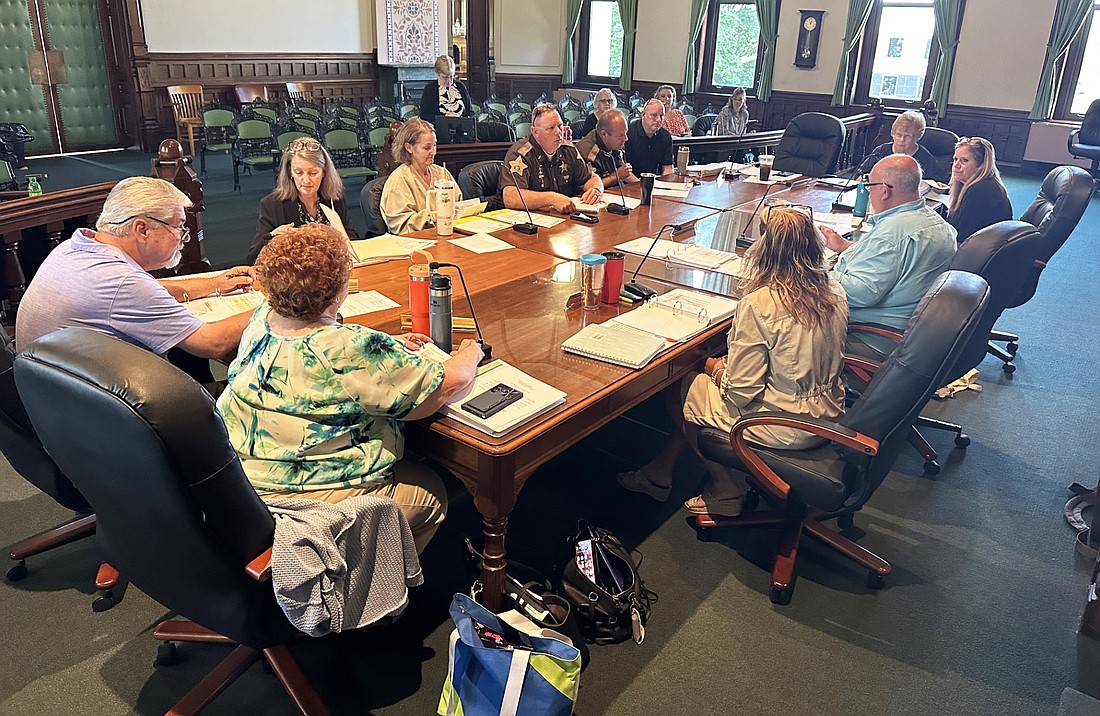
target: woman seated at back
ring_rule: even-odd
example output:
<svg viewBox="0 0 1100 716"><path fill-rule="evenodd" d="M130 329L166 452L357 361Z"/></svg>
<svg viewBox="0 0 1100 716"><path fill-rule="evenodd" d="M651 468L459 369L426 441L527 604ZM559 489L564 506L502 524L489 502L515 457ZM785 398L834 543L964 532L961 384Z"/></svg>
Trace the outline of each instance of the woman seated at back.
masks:
<svg viewBox="0 0 1100 716"><path fill-rule="evenodd" d="M935 160L932 154L918 142L925 132L926 122L923 114L918 111L909 110L902 113L896 118L891 127L892 142L884 143L876 147L860 164L856 174L866 175L878 161L892 154L905 154L913 157L922 169L922 176L928 178L934 170Z"/></svg>
<svg viewBox="0 0 1100 716"><path fill-rule="evenodd" d="M420 116L431 124L438 117L474 117L473 104L465 84L455 79L456 69L454 60L449 55L442 55L437 58L434 67L437 79L426 84L419 103Z"/></svg>
<svg viewBox="0 0 1100 716"><path fill-rule="evenodd" d="M380 211L390 233L398 234L421 230L435 225L433 207L429 206L428 193L439 182L449 181L453 191L453 202L461 201L462 197L456 181L446 168L434 164L437 143L434 128L424 120L410 119L399 130L393 142L393 156L400 164L385 181L381 199Z"/></svg>
<svg viewBox="0 0 1100 716"><path fill-rule="evenodd" d="M393 337L360 325L340 325L337 312L347 295L351 258L346 239L330 227L316 223L283 231L262 250L256 264L257 279L268 301L255 311L242 337L239 353L229 368L228 386L218 400L218 408L249 481L266 501L290 496L332 502L372 493L393 498L408 519L418 551L422 551L446 515L446 493L438 475L421 463L403 457L402 422L431 416L450 397L473 381L482 352L479 344L467 340L442 366L416 353L430 337L413 333Z"/></svg>
<svg viewBox="0 0 1100 716"><path fill-rule="evenodd" d="M679 418L682 414L684 433L676 431L658 456L639 470L618 475L622 486L663 502L669 497L675 464L686 442L698 453L696 438L700 427L711 427L728 433L739 417L761 411L780 411L833 421L842 415L844 392L841 377L848 311L843 289L829 278L823 264L823 248L809 215L796 208L782 207L767 211L765 229L754 248L754 275L746 285L728 336L728 354L721 358L707 358L703 373L688 374L680 386ZM702 494L688 499L684 505L691 513L724 516L739 516L746 483L743 475L725 466L704 460L710 478ZM803 449L823 442L814 435L795 429L763 426L750 429L745 434L754 443L780 449Z"/></svg>
<svg viewBox="0 0 1100 716"><path fill-rule="evenodd" d="M743 88L738 87L733 90L727 103L718 114L714 128L714 134L719 135L741 136L746 133L749 120L749 114L746 104L746 94Z"/></svg>
<svg viewBox="0 0 1100 716"><path fill-rule="evenodd" d="M673 137L686 136L691 135L691 128L687 123L686 118L681 110L673 106L676 99L676 91L671 85L661 85L657 90L654 97L663 103L665 110L662 127L670 132Z"/></svg>
<svg viewBox="0 0 1100 716"><path fill-rule="evenodd" d="M602 88L596 94L594 105L594 111L586 117L580 135L573 138L574 142L578 141L595 129L599 119L605 112L617 109L617 100L615 94L609 88Z"/></svg>
<svg viewBox="0 0 1100 716"><path fill-rule="evenodd" d="M291 142L283 154L275 189L261 200L259 219L254 239L248 253L247 264L253 264L261 250L271 239L273 235L292 227L299 227L310 223L341 224L349 239L359 238L348 219L344 197L344 184L327 149L314 138L304 137Z"/></svg>
<svg viewBox="0 0 1100 716"><path fill-rule="evenodd" d="M1009 198L996 166L994 148L988 140L978 137L960 139L955 147L950 188L950 202L947 220L957 231L957 240L960 244L977 231L998 222L1012 219L1013 213Z"/></svg>

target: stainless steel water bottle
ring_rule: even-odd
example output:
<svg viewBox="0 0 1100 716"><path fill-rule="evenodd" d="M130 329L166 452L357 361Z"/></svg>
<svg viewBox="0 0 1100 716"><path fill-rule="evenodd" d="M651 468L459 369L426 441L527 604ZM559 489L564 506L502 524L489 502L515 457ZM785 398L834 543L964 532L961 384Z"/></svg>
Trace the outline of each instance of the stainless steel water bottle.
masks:
<svg viewBox="0 0 1100 716"><path fill-rule="evenodd" d="M450 353L452 349L452 284L449 276L437 273L432 273L429 291L429 312L430 336L433 342L443 351Z"/></svg>

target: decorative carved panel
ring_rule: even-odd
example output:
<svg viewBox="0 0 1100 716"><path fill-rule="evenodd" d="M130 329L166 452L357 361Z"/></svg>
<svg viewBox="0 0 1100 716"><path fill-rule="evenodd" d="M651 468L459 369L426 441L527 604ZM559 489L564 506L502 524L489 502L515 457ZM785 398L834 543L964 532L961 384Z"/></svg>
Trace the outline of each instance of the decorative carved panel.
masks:
<svg viewBox="0 0 1100 716"><path fill-rule="evenodd" d="M999 165L1018 166L1024 162L1024 153L1031 125L1027 110L1008 110L967 106L949 105L947 110L940 120L939 126L954 132L960 136L979 136L987 139L993 144Z"/></svg>

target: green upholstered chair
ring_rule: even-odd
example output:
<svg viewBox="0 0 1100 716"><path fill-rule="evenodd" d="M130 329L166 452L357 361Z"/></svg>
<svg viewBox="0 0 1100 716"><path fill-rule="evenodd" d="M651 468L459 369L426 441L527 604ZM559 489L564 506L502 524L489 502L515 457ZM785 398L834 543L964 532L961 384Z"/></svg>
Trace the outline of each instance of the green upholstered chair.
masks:
<svg viewBox="0 0 1100 716"><path fill-rule="evenodd" d="M253 167L270 167L274 175L277 170L280 153L275 144L272 123L257 117L237 118L234 125L236 135L231 152L233 158L234 180L234 191L240 190L239 178L240 167L244 166L250 173Z"/></svg>
<svg viewBox="0 0 1100 716"><path fill-rule="evenodd" d="M219 152L230 153L232 149L232 142L234 135L233 122L237 115L226 105L219 102L212 102L203 106L201 111L202 127L202 135L200 149L200 169L201 175L206 176L205 157L208 152Z"/></svg>
<svg viewBox="0 0 1100 716"><path fill-rule="evenodd" d="M325 132L322 137L322 142L332 156L338 172L342 178L361 177L373 177L377 175L377 171L370 167L367 160L367 153L356 131L336 127Z"/></svg>

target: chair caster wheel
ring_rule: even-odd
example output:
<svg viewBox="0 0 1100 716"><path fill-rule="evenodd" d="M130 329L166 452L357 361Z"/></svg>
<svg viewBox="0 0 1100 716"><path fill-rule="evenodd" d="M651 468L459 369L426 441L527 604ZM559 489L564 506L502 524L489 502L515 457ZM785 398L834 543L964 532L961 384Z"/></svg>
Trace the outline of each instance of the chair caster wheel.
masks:
<svg viewBox="0 0 1100 716"><path fill-rule="evenodd" d="M929 475L936 475L940 473L941 467L936 461L926 461L923 468L924 474Z"/></svg>
<svg viewBox="0 0 1100 716"><path fill-rule="evenodd" d="M21 560L10 568L6 573L6 577L8 581L15 582L22 580L28 575L28 570L25 565L25 562Z"/></svg>
<svg viewBox="0 0 1100 716"><path fill-rule="evenodd" d="M867 577L866 581L868 588L877 590L885 588L885 577L882 575L874 571L869 571Z"/></svg>
<svg viewBox="0 0 1100 716"><path fill-rule="evenodd" d="M92 603L92 609L94 613L100 613L108 610L115 606L115 600L110 590L98 590L95 598Z"/></svg>
<svg viewBox="0 0 1100 716"><path fill-rule="evenodd" d="M854 525L854 518L852 513L845 513L837 516L837 526L842 530L851 529Z"/></svg>
<svg viewBox="0 0 1100 716"><path fill-rule="evenodd" d="M1002 369L1004 373L1010 375L1014 373L1017 367L1012 363L1005 363Z"/></svg>
<svg viewBox="0 0 1100 716"><path fill-rule="evenodd" d="M158 645L155 660L155 664L159 666L169 666L178 663L179 659L178 651L175 643L167 641Z"/></svg>
<svg viewBox="0 0 1100 716"><path fill-rule="evenodd" d="M1006 345L1006 350L1010 355L1015 356L1019 347L1017 343L1011 342Z"/></svg>
<svg viewBox="0 0 1100 716"><path fill-rule="evenodd" d="M785 588L781 588L774 585L771 588L769 596L771 603L778 605L788 605L792 599L793 593L793 584L785 586Z"/></svg>
<svg viewBox="0 0 1100 716"><path fill-rule="evenodd" d="M964 448L968 447L971 443L971 439L967 435L963 434L959 434L955 439L955 445L959 448Z"/></svg>

